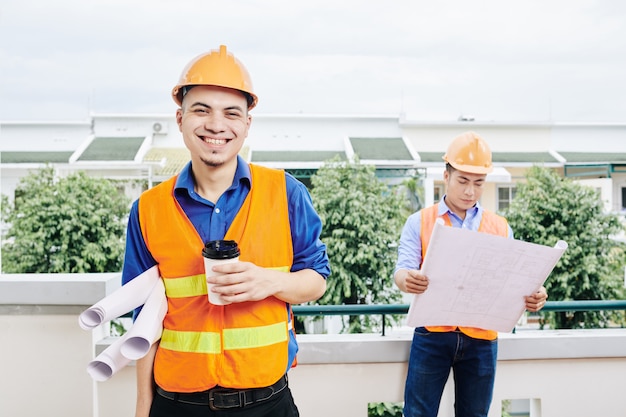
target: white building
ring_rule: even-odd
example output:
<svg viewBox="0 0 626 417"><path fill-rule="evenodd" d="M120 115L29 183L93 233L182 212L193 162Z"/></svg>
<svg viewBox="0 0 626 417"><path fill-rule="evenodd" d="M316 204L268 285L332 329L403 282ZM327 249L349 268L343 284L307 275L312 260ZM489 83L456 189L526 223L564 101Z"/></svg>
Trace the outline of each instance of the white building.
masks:
<svg viewBox="0 0 626 417"><path fill-rule="evenodd" d="M307 184L311 175L327 160L335 156L350 160L357 153L362 163L376 165L378 176L391 183L397 183L416 173L422 174L426 205L436 201L443 192L442 175L444 164L441 158L450 140L464 131L472 130L482 135L492 147L495 170L489 177L482 203L487 209L496 210L506 207L514 195L516 183L523 180L526 169L536 164L552 167L563 176L571 177L598 188L607 211L617 212L626 211L626 124L527 122L479 122L471 119L446 122L426 122L406 119L400 115L253 114L253 122L242 155L248 161L268 166L286 169ZM93 114L88 120L62 122L0 121L0 158L1 192L12 199L18 180L32 170L49 163L62 175L81 169L91 175L127 181L124 192L135 199L142 190L177 173L189 159L173 115L153 114Z"/></svg>

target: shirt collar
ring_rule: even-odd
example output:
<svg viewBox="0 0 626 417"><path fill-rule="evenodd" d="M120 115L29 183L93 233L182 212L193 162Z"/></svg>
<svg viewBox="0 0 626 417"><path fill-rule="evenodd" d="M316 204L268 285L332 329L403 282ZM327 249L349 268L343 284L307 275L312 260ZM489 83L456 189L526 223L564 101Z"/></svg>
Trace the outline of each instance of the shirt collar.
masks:
<svg viewBox="0 0 626 417"><path fill-rule="evenodd" d="M194 189L195 184L192 172L192 163L190 160L183 168L178 175L175 186L175 190L185 189L191 195ZM232 187L235 187L243 181L247 181L251 186L251 174L249 166L242 157L238 155L237 158L237 166Z"/></svg>
<svg viewBox="0 0 626 417"><path fill-rule="evenodd" d="M452 212L445 202L445 194L441 199L438 205L438 217L450 212L450 215L458 216ZM482 211L482 208L479 202L477 202L473 207L466 211L466 216L470 218L475 217L478 213Z"/></svg>

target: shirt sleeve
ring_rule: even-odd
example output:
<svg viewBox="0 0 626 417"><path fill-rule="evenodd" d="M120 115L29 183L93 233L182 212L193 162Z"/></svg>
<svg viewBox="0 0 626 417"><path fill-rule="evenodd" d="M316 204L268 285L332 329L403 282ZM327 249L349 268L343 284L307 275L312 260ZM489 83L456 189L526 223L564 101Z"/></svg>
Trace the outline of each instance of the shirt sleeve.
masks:
<svg viewBox="0 0 626 417"><path fill-rule="evenodd" d="M313 205L309 192L303 184L290 174L286 173L286 183L288 199L289 215L294 256L293 265L290 271L294 272L305 269L313 269L325 278L329 277L330 271L330 267L325 244L320 239L322 228L322 223L320 218Z"/></svg>
<svg viewBox="0 0 626 417"><path fill-rule="evenodd" d="M421 210L409 216L404 226L402 231L398 248L398 257L394 273L401 269L420 269L422 260L421 229Z"/></svg>
<svg viewBox="0 0 626 417"><path fill-rule="evenodd" d="M126 244L122 274L122 285L127 283L156 264L156 262L148 250L142 235L139 221L138 206L138 199L132 204L127 227L126 240ZM133 320L135 319L142 307L138 307L133 313Z"/></svg>

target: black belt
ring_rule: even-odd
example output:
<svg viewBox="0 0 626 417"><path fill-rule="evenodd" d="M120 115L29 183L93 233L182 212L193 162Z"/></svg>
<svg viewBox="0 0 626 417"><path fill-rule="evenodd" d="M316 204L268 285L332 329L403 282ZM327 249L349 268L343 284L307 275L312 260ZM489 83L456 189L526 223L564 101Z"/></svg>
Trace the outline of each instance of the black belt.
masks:
<svg viewBox="0 0 626 417"><path fill-rule="evenodd" d="M238 408L245 407L255 403L267 400L287 387L287 377L283 376L274 384L268 387L245 389L235 389L216 387L206 391L191 393L177 393L166 391L157 386L155 391L161 396L168 399L188 404L209 406L210 409L215 410Z"/></svg>

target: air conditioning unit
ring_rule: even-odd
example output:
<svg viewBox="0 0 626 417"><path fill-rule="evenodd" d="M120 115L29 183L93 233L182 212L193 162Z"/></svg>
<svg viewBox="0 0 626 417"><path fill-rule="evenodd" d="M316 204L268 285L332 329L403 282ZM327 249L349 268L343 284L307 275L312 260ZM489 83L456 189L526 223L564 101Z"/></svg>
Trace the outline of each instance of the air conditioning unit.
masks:
<svg viewBox="0 0 626 417"><path fill-rule="evenodd" d="M468 122L472 122L475 121L475 117L472 115L463 114L459 116L458 121Z"/></svg>
<svg viewBox="0 0 626 417"><path fill-rule="evenodd" d="M166 124L159 122L154 122L152 126L152 130L153 134L167 134L167 124Z"/></svg>

